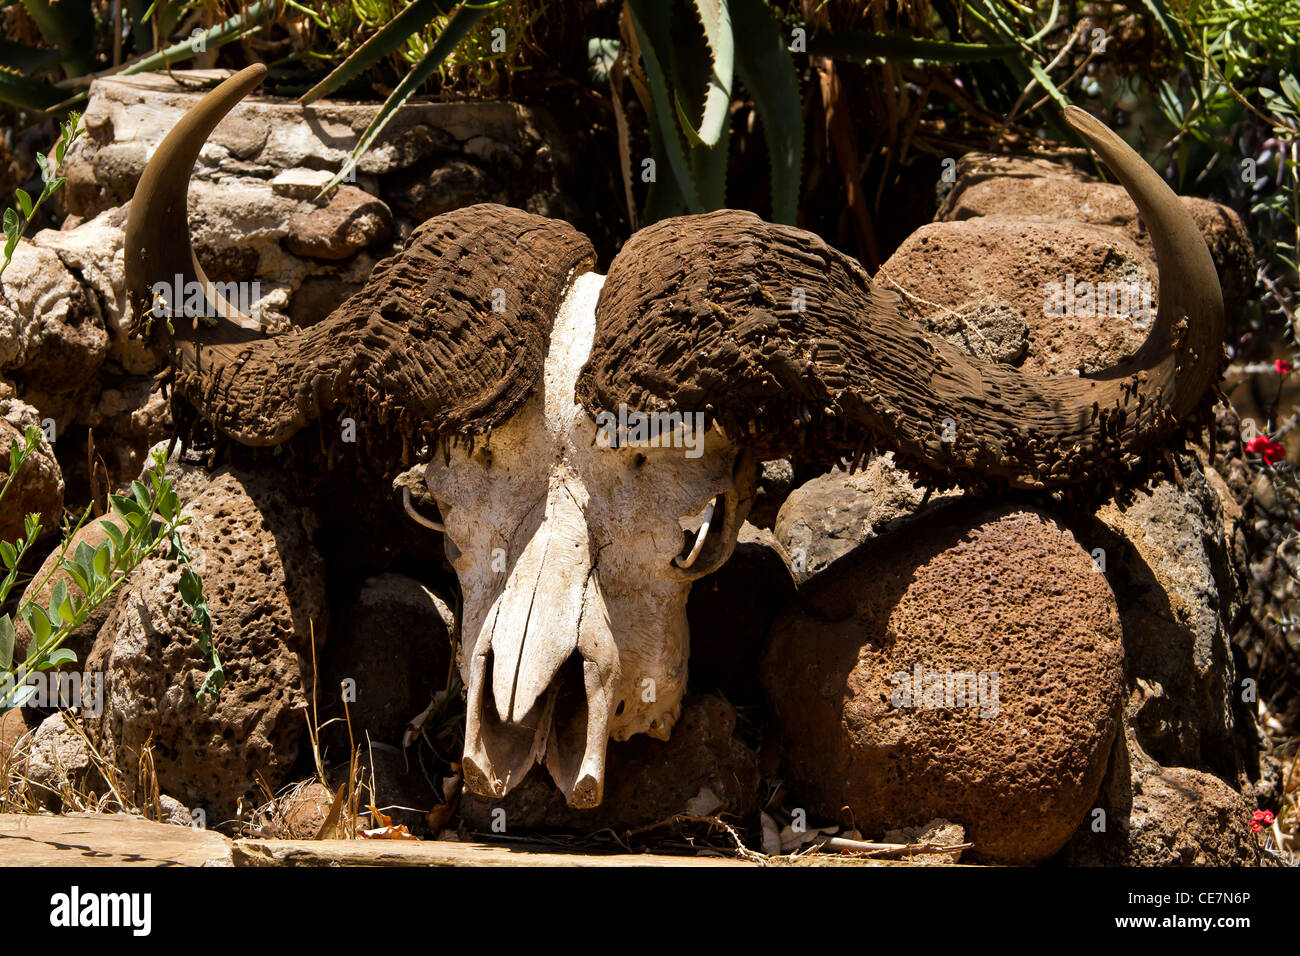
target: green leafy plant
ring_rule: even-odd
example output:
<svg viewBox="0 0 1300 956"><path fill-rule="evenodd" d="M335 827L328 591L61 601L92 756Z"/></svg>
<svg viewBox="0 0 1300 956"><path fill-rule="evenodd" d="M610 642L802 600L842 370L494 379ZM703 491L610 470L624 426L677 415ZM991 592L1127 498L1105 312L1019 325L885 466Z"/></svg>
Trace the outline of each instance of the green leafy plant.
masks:
<svg viewBox="0 0 1300 956"><path fill-rule="evenodd" d="M1177 17L1188 40L1184 72L1166 79L1158 87L1160 111L1176 132L1164 149L1177 168L1179 182L1197 182L1251 215L1248 220L1260 260L1264 300L1283 319L1292 339L1296 340L1296 304L1300 266L1300 9L1283 0L1186 0L1175 5ZM1263 317L1254 317L1243 325L1258 326Z"/></svg>
<svg viewBox="0 0 1300 956"><path fill-rule="evenodd" d="M42 175L43 189L34 201L22 187L15 189L16 205L5 210L2 221L5 239L3 260L0 264L1 277L11 262L14 250L30 224L36 212L65 182L65 178L57 175L57 171L61 168L66 151L85 130L80 124L81 114L72 111L66 118L61 127L61 134L54 148L53 165L45 154L37 153L37 161Z"/></svg>
<svg viewBox="0 0 1300 956"><path fill-rule="evenodd" d="M211 618L201 583L180 540L179 529L191 519L181 513L180 502L165 471L166 457L160 450L154 454L145 481L133 481L130 495L110 495L111 510L118 520L101 519L100 524L106 538L97 548L81 541L69 557L71 542L89 516L88 510L75 527L65 529L57 560L43 579L31 582L17 604L16 615L26 626L31 638L24 659L15 662L15 623L11 613L0 614L0 713L24 705L38 689L27 681L30 675L77 662L75 652L63 646L74 630L84 623L92 612L110 598L139 564L166 545L171 556L181 564L180 597L192 612L192 624L200 630L200 647L209 669L198 694L200 699L216 696L224 682L224 672L211 635ZM15 542L0 542L0 556L7 574L0 582L0 607L6 602L18 579L19 566L40 532L40 515L28 514L25 519L23 536ZM8 476L0 490L0 503L24 464L40 445L40 431L29 427L22 441L11 444ZM46 605L35 600L52 577L60 571L67 576L56 581Z"/></svg>
<svg viewBox="0 0 1300 956"><path fill-rule="evenodd" d="M399 48L408 44L441 18L446 17L432 45L409 70L385 101L342 167L322 191L329 191L345 179L398 111L422 85L432 77L469 33L489 11L502 5L504 0L478 5L468 3L456 4L443 0L414 0L300 99L306 105L334 91Z"/></svg>

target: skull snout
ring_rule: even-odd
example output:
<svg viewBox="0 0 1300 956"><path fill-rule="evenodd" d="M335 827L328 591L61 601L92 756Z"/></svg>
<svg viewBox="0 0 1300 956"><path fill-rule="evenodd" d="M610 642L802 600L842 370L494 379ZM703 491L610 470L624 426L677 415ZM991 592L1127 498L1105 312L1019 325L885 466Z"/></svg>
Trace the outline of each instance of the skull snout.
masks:
<svg viewBox="0 0 1300 956"><path fill-rule="evenodd" d="M502 796L522 779L535 762L544 761L556 783L574 807L596 806L602 797L611 690L618 671L617 655L594 568L587 526L576 490L561 482L554 485L545 504L545 514L509 573L504 587L487 616L469 667L469 707L464 766L470 788L485 795Z"/></svg>

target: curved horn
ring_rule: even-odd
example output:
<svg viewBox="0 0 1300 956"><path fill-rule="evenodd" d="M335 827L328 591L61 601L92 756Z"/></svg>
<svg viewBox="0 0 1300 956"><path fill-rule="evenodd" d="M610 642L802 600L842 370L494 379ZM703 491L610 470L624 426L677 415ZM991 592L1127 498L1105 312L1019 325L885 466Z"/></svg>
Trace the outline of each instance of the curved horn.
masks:
<svg viewBox="0 0 1300 956"><path fill-rule="evenodd" d="M359 437L374 451L400 448L404 460L415 439L484 432L513 414L535 388L542 373L547 337L553 316L572 277L595 263L590 241L566 224L494 204L466 207L429 220L413 232L398 255L378 263L365 287L319 323L266 339L237 324L243 317L223 304L193 258L184 208L189 176L205 137L266 72L251 66L220 85L196 104L162 143L145 170L132 203L126 237L127 287L140 317L153 284L177 275L201 282L218 317L216 324L176 325L176 386L221 433L248 445L277 445L329 411L356 421Z"/></svg>
<svg viewBox="0 0 1300 956"><path fill-rule="evenodd" d="M597 331L591 358L578 381L578 397L592 415L623 403L643 411L703 411L763 457L780 457L801 450L830 458L871 447L893 449L903 463L935 483L998 481L1026 489L1086 483L1132 463L1200 405L1222 368L1223 305L1216 272L1200 232L1180 200L1155 172L1110 130L1081 111L1070 110L1067 116L1132 195L1153 237L1159 274L1160 308L1145 345L1130 361L1094 376L1038 376L974 359L900 316L893 294L875 288L859 264L803 230L766 224L751 214L727 211L663 221L634 235L613 262L597 306Z"/></svg>
<svg viewBox="0 0 1300 956"><path fill-rule="evenodd" d="M209 313L224 317L236 324L255 329L255 323L228 304L208 280L192 250L187 219L187 197L191 171L208 136L237 103L261 82L268 72L263 64L252 64L224 81L187 112L160 144L136 186L125 230L125 284L137 327L152 307L152 289L154 282L170 283L179 275L182 282L200 282L208 299Z"/></svg>

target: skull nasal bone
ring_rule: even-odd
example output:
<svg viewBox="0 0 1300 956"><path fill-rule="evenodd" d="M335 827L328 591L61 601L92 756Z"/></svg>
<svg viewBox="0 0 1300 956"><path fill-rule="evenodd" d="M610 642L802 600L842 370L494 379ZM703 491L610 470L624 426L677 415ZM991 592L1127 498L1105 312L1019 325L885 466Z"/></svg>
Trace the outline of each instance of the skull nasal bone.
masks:
<svg viewBox="0 0 1300 956"><path fill-rule="evenodd" d="M586 585L592 567L586 519L573 495L560 484L548 496L545 515L510 571L505 587L495 603L491 636L492 668L488 678L500 720L507 722L521 722L551 685L561 667L577 648Z"/></svg>

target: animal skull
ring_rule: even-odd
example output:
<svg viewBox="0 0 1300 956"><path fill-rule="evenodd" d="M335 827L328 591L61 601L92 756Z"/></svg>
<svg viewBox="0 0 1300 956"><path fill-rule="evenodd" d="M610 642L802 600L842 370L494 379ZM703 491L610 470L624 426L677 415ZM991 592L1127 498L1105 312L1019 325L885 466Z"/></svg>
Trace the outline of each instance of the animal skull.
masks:
<svg viewBox="0 0 1300 956"><path fill-rule="evenodd" d="M604 277L589 273L578 278L562 301L551 332L541 385L519 412L491 433L490 442L454 448L428 465L427 481L443 513L448 551L464 595L462 676L469 695L463 772L474 791L501 796L541 760L573 806L596 806L601 800L606 742L644 733L667 740L685 688L688 636L685 608L690 583L727 559L754 491L755 463L715 428L702 435L702 455L688 458L683 448L614 443L575 398L576 381L589 356L595 331L595 307ZM685 569L682 523L722 496L725 532L701 533L696 561Z"/></svg>
<svg viewBox="0 0 1300 956"><path fill-rule="evenodd" d="M1146 344L1132 360L1097 375L1039 377L972 358L907 322L855 262L808 233L731 210L667 220L635 233L602 278L587 240L565 224L497 206L475 206L439 216L416 229L400 254L378 264L365 288L316 325L265 339L215 292L192 255L185 212L189 173L207 135L266 72L255 65L229 79L195 106L159 147L138 185L127 226L127 288L140 327L152 284L179 274L202 285L218 322L177 325L171 336L176 387L220 434L251 445L279 445L310 424L347 416L358 422L369 454L400 468L422 447L429 449L425 479L443 514L446 546L463 590L462 673L469 697L463 769L468 787L481 794L503 796L541 761L574 807L600 804L607 741L642 733L668 738L685 688L688 641L685 606L690 584L728 558L753 496L757 461L797 453L827 461L882 448L932 484L991 483L1029 489L1075 486L1123 474L1203 406L1222 369L1223 305L1214 264L1190 214L1158 175L1101 123L1073 107L1066 118L1124 183L1150 229L1161 279L1159 310ZM690 425L674 442L625 440L610 424L630 414L685 414ZM704 512L694 538L683 529Z"/></svg>

